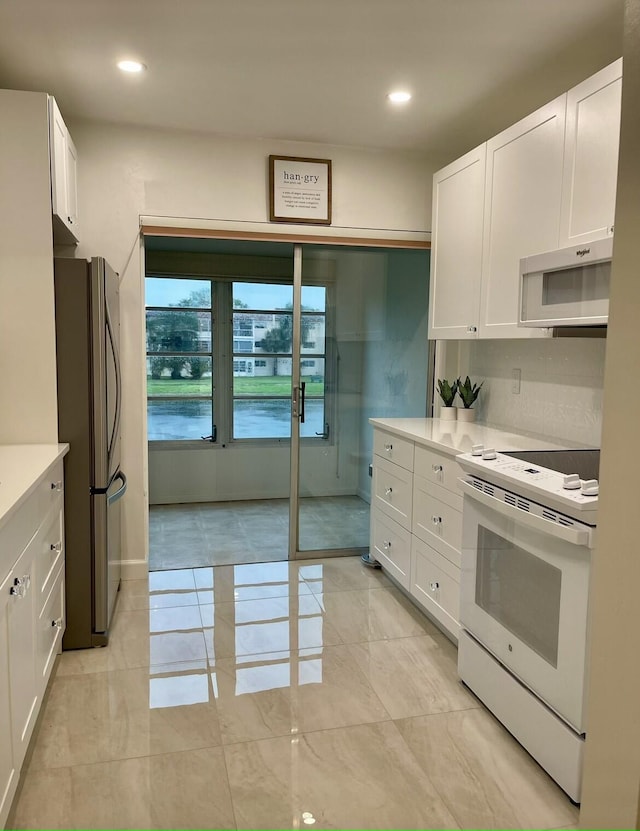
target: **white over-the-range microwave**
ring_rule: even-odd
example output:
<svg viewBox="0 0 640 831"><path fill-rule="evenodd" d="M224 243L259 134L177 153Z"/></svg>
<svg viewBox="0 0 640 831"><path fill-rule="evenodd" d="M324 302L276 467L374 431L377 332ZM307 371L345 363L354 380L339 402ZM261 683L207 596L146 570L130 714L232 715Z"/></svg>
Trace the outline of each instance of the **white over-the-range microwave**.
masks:
<svg viewBox="0 0 640 831"><path fill-rule="evenodd" d="M520 284L519 325L531 327L555 327L598 326L607 325L609 306L609 293L613 240L612 236L584 244L526 257L520 260Z"/></svg>

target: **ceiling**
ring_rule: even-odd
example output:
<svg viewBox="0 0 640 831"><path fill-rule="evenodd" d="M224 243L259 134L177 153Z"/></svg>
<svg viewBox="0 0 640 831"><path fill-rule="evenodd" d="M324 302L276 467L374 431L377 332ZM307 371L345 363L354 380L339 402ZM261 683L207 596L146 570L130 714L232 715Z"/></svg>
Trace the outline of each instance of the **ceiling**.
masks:
<svg viewBox="0 0 640 831"><path fill-rule="evenodd" d="M0 85L6 88L46 91L55 94L66 121L93 120L257 138L278 139L400 150L453 158L621 55L623 0L299 0L0 0ZM115 67L117 59L135 56L149 67L141 76L126 76ZM390 104L384 96L395 87L413 92L412 102L401 107Z"/></svg>

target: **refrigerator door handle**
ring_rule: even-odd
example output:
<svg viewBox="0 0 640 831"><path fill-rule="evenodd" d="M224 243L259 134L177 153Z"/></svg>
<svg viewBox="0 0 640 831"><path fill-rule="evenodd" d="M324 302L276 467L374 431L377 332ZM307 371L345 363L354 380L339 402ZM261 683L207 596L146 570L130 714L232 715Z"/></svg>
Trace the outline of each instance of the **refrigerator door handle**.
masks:
<svg viewBox="0 0 640 831"><path fill-rule="evenodd" d="M116 397L113 429L108 442L109 467L116 439L119 434L119 429L121 414L121 374L120 369L119 356L113 332L111 317L108 304L105 303L106 316L106 326L109 342L114 359L114 365L116 384L116 388L115 393Z"/></svg>
<svg viewBox="0 0 640 831"><path fill-rule="evenodd" d="M116 502L123 497L126 492L127 488L127 480L126 476L122 471L118 471L113 481L120 480L122 484L120 488L113 494L108 497L107 502L109 506Z"/></svg>

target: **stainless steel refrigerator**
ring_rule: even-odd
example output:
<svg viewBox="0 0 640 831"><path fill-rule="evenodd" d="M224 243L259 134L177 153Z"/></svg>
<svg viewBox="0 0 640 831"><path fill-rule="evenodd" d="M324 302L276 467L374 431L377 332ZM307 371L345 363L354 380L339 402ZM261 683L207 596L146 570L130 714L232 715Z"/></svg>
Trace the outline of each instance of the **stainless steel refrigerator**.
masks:
<svg viewBox="0 0 640 831"><path fill-rule="evenodd" d="M121 557L121 500L126 491L126 478L120 467L120 430L122 390L119 356L119 334L120 328L118 276L102 258L84 259L54 258L59 440L70 443L70 450L65 459L66 630L63 641L64 650L107 645L120 581Z"/></svg>

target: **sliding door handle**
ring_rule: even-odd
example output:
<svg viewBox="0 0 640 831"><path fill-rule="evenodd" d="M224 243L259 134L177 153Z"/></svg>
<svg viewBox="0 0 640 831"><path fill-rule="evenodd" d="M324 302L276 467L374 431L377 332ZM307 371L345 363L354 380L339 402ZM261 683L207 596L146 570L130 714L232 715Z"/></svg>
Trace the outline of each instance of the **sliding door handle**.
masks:
<svg viewBox="0 0 640 831"><path fill-rule="evenodd" d="M300 387L300 423L305 423L305 392L306 382L301 382Z"/></svg>

